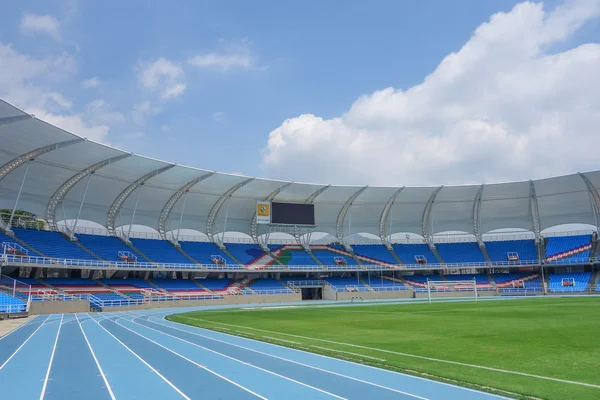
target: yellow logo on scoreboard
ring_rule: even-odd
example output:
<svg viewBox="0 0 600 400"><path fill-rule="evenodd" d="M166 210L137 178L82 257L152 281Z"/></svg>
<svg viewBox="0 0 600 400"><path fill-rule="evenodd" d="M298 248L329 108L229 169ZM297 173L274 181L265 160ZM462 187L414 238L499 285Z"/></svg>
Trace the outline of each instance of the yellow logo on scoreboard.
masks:
<svg viewBox="0 0 600 400"><path fill-rule="evenodd" d="M268 203L258 203L257 206L257 216L262 217L269 217L270 215L270 204Z"/></svg>

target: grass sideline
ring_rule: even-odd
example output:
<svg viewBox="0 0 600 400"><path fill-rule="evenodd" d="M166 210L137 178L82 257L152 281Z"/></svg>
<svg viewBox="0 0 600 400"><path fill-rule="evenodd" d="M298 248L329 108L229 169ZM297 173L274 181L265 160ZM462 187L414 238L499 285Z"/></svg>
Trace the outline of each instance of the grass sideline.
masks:
<svg viewBox="0 0 600 400"><path fill-rule="evenodd" d="M600 385L600 349L596 345L600 331L600 297L577 297L453 303L369 305L319 308L311 307L286 308L264 307L200 311L168 316L169 320L313 352L453 383L518 398L541 398L551 400L600 398L600 389L571 383L566 383L454 364L440 361L444 360L596 385ZM409 355L434 359L416 358Z"/></svg>

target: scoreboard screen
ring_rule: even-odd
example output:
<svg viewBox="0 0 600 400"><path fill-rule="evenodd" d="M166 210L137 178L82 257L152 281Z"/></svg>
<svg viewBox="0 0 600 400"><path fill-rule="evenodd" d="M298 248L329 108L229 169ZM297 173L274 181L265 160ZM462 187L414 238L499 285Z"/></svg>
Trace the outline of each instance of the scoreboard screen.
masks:
<svg viewBox="0 0 600 400"><path fill-rule="evenodd" d="M289 203L271 202L271 223L274 224L301 225L315 225L315 219L314 204L294 203Z"/></svg>

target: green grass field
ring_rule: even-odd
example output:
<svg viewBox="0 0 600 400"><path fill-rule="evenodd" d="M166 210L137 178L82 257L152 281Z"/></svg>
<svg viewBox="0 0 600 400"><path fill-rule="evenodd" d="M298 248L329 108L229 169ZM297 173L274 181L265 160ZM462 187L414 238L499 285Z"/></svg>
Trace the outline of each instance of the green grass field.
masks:
<svg viewBox="0 0 600 400"><path fill-rule="evenodd" d="M505 301L456 302L437 302L430 304L384 304L344 307L322 307L233 309L206 311L172 315L167 319L210 329L226 329L227 333L236 334L278 344L419 375L494 392L517 398L568 399L600 399L600 297L528 299ZM556 382L542 377L573 381L577 383ZM489 367L512 372L491 371L479 367ZM539 377L525 376L510 372L538 375ZM447 361L470 364L474 366L457 365ZM584 386L580 383L592 384L599 387Z"/></svg>

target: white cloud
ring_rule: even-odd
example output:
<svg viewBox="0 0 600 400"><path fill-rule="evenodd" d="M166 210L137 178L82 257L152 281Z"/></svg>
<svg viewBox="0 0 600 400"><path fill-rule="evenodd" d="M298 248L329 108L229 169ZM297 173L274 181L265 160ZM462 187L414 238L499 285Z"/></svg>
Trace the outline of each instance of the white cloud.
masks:
<svg viewBox="0 0 600 400"><path fill-rule="evenodd" d="M246 38L238 42L228 43L223 44L225 50L221 52L211 52L200 54L190 58L187 62L191 65L200 68L215 68L224 71L234 68L248 69L254 67L254 57L250 49L250 43Z"/></svg>
<svg viewBox="0 0 600 400"><path fill-rule="evenodd" d="M40 15L29 13L25 13L22 18L20 24L21 33L29 34L33 34L37 33L46 34L56 40L60 40L60 23L56 18L50 15Z"/></svg>
<svg viewBox="0 0 600 400"><path fill-rule="evenodd" d="M146 101L141 103L134 105L132 112L132 118L134 123L138 125L144 125L147 119L148 118L153 115L159 114L163 110L161 108L155 105L151 101Z"/></svg>
<svg viewBox="0 0 600 400"><path fill-rule="evenodd" d="M91 88L95 88L99 86L100 84L100 80L96 77L95 77L82 81L82 86L87 89Z"/></svg>
<svg viewBox="0 0 600 400"><path fill-rule="evenodd" d="M0 43L0 97L34 115L38 118L48 122L68 131L100 142L106 142L109 128L104 122L117 117L117 113L111 112L105 103L91 102L82 114L73 113L73 102L53 88L65 82L72 80L77 71L76 61L66 53L55 56L38 59L16 51L12 46Z"/></svg>
<svg viewBox="0 0 600 400"><path fill-rule="evenodd" d="M449 54L423 82L406 90L388 88L360 97L344 115L328 120L309 114L290 119L271 132L262 158L262 167L269 177L308 181L382 185L410 185L455 184L528 179L597 168L597 137L600 124L600 43L589 43L557 53L550 52L554 45L563 43L586 22L600 16L600 0L581 0L568 2L552 11L544 10L543 5L526 2L515 6L510 12L496 14L478 28L470 39L458 52Z"/></svg>
<svg viewBox="0 0 600 400"><path fill-rule="evenodd" d="M166 125L162 125L160 129L163 133L167 133L171 132L171 130L170 126Z"/></svg>
<svg viewBox="0 0 600 400"><path fill-rule="evenodd" d="M137 74L140 84L146 89L154 92L158 92L163 100L174 98L180 96L186 89L184 70L178 65L171 61L162 57L151 63L142 63L137 65Z"/></svg>
<svg viewBox="0 0 600 400"><path fill-rule="evenodd" d="M98 99L91 102L86 105L84 111L84 115L91 121L98 123L103 123L110 124L124 121L125 119L124 114L112 110L109 104L105 101L101 99Z"/></svg>

